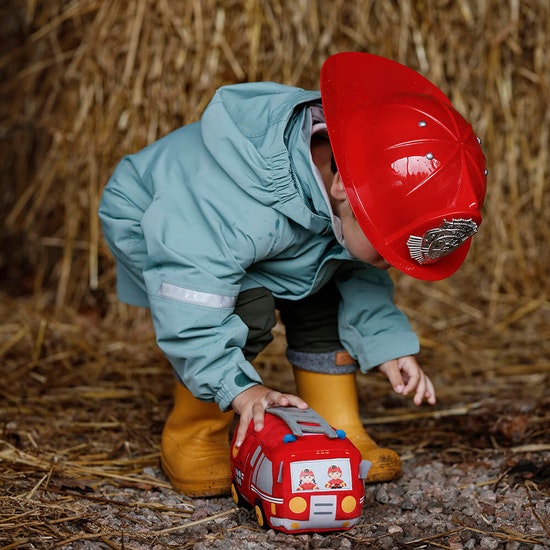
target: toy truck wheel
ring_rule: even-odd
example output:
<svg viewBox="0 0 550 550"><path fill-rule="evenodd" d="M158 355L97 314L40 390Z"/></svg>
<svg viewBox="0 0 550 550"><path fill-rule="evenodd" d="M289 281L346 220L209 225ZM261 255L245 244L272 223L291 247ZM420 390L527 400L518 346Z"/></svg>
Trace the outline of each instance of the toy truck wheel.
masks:
<svg viewBox="0 0 550 550"><path fill-rule="evenodd" d="M231 496L233 501L237 506L242 507L246 505L246 502L241 495L238 490L234 481L231 484Z"/></svg>
<svg viewBox="0 0 550 550"><path fill-rule="evenodd" d="M260 527L264 529L268 529L269 527L261 502L257 499L254 506L254 510L259 527Z"/></svg>

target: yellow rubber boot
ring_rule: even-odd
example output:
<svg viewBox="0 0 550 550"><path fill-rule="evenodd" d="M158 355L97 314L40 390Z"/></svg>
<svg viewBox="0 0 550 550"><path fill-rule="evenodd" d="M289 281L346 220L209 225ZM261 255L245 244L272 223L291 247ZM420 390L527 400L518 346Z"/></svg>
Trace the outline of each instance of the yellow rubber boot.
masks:
<svg viewBox="0 0 550 550"><path fill-rule="evenodd" d="M198 400L182 384L176 383L174 399L174 406L164 426L161 443L161 462L163 470L175 488L190 497L202 497L223 495L230 492L231 481L229 431L234 415L233 411L222 413L217 404Z"/></svg>
<svg viewBox="0 0 550 550"><path fill-rule="evenodd" d="M343 374L329 374L306 371L298 368L293 368L298 395L307 402L309 406L323 417L334 428L344 430L348 438L354 443L361 453L363 459L369 460L372 464L366 483L388 481L401 476L401 460L395 451L380 447L370 438L360 420L357 393L356 377L355 373Z"/></svg>

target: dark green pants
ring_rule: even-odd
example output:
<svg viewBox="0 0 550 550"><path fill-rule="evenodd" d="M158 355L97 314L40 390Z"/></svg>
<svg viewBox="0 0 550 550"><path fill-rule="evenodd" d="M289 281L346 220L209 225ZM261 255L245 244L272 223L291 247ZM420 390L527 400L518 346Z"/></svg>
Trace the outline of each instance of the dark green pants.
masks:
<svg viewBox="0 0 550 550"><path fill-rule="evenodd" d="M243 352L247 360L253 360L273 339L272 330L276 323L275 309L279 311L281 320L285 327L287 343L287 357L293 365L303 369L318 372L333 373L356 372L356 363L338 364L334 355L343 349L338 332L338 312L340 296L334 283L329 283L315 294L296 301L277 299L266 288L256 288L242 292L238 297L235 312L249 328L248 338Z"/></svg>

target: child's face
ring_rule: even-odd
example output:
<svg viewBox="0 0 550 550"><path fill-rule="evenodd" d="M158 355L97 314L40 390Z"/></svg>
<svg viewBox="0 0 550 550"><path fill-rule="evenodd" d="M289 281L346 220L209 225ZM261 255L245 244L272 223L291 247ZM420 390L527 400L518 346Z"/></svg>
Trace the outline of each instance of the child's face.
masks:
<svg viewBox="0 0 550 550"><path fill-rule="evenodd" d="M357 221L351 212L351 208L348 202L347 207L350 212L350 217L342 218L342 229L345 245L347 249L354 257L379 269L387 270L390 266L378 252L374 248L368 240L361 229Z"/></svg>
<svg viewBox="0 0 550 550"><path fill-rule="evenodd" d="M344 187L338 172L334 175L330 190L333 200L332 204L336 214L340 217L342 225L342 230L346 248L354 257L379 269L387 270L390 266L371 244L361 229L353 213L346 196Z"/></svg>

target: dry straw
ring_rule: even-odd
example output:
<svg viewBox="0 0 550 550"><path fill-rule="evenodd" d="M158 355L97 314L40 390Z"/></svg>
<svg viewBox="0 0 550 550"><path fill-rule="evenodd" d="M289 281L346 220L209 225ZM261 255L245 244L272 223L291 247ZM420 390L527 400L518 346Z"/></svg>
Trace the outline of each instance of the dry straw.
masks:
<svg viewBox="0 0 550 550"><path fill-rule="evenodd" d="M0 66L3 70L2 94L6 115L3 124L2 162L10 189L4 205L6 228L27 241L31 260L41 259L31 281L36 292L54 289L57 308L69 304L78 308L91 288L111 291L114 276L95 213L102 188L118 160L180 125L197 119L218 85L247 80L273 80L309 88L317 87L319 67L328 54L343 50L362 50L393 57L416 68L443 88L484 138L490 173L486 220L475 245L469 267L453 281L470 303L478 303L493 322L506 325L548 309L548 104L550 69L546 50L549 38L549 7L545 1L432 2L299 1L190 0L186 2L135 0L106 2L75 0L71 2L28 2L22 6L3 8L11 30Z"/></svg>

